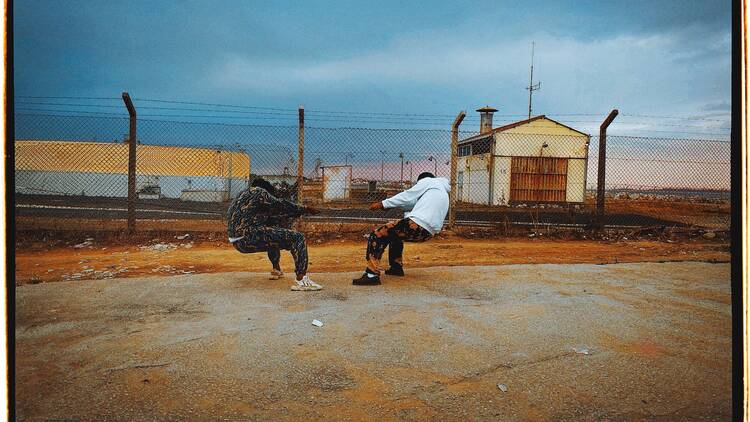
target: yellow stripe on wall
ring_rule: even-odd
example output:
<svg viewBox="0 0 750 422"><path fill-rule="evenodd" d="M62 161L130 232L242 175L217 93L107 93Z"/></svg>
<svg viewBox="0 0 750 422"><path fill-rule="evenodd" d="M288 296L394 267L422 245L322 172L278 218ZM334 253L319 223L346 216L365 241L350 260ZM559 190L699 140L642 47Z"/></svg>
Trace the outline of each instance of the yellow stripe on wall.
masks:
<svg viewBox="0 0 750 422"><path fill-rule="evenodd" d="M51 141L20 140L15 142L15 171L75 172L121 174L128 174L128 144L118 143ZM136 174L151 175L184 176L210 176L240 178L248 178L250 173L250 155L243 153L203 148L145 145L137 145Z"/></svg>

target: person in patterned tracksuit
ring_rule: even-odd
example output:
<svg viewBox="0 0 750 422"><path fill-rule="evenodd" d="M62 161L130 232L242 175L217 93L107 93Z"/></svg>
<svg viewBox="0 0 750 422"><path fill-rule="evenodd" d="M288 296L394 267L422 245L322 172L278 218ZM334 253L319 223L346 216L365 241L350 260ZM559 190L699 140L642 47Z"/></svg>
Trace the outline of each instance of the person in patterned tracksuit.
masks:
<svg viewBox="0 0 750 422"><path fill-rule="evenodd" d="M420 174L415 185L409 189L383 201L371 204L370 209L375 210L387 208L400 208L406 211L405 218L398 221L388 223L375 230L369 235L365 258L367 262L367 267L361 277L353 280L353 285L380 285L380 260L386 247L389 247L389 260L390 268L384 272L388 275L404 276L402 257L403 251L403 242L422 242L429 239L441 230L448 210L450 185L446 178L437 178L428 171Z"/></svg>
<svg viewBox="0 0 750 422"><path fill-rule="evenodd" d="M296 190L297 184L289 185L283 181L279 187L269 183L266 187L267 189L270 185L271 192L275 197L296 203ZM283 272L280 266L280 259L281 255L279 247L274 246L270 246L267 252L268 258L272 265L270 280L277 280L283 278ZM291 229L295 218L290 216L291 217L281 217L269 220L269 225L287 229Z"/></svg>
<svg viewBox="0 0 750 422"><path fill-rule="evenodd" d="M292 290L320 290L321 286L309 279L307 275L308 258L304 235L291 229L291 220L306 214L317 214L317 210L311 207L300 206L290 201L274 197L275 190L272 184L261 178L256 178L248 189L241 192L228 209L228 239L240 253L266 252L273 266L272 279L279 279L283 274L280 267L280 249L290 250L295 262L296 284L292 286Z"/></svg>

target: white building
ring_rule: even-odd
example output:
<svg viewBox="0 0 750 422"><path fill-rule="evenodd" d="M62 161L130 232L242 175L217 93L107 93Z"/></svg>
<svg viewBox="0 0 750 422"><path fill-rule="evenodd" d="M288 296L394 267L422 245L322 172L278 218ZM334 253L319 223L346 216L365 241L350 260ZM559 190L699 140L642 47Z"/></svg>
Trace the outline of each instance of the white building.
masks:
<svg viewBox="0 0 750 422"><path fill-rule="evenodd" d="M14 144L15 158L15 189L16 193L59 195L76 195L106 197L128 197L128 144L114 143L75 141L16 140ZM224 201L246 188L250 172L250 156L245 153L206 148L173 146L137 145L136 186L141 199L176 198L193 201Z"/></svg>
<svg viewBox="0 0 750 422"><path fill-rule="evenodd" d="M518 203L580 203L584 202L590 136L542 115L492 129L492 116L496 109L486 107L476 110L481 113L480 134L459 141L457 165L457 201L465 203L499 205Z"/></svg>

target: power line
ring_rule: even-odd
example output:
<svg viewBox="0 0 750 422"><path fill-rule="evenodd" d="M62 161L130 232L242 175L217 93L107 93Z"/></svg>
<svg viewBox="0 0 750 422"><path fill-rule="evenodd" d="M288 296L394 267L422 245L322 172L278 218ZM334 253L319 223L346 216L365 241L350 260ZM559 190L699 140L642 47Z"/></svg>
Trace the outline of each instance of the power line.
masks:
<svg viewBox="0 0 750 422"><path fill-rule="evenodd" d="M236 110L221 110L201 108L170 107L148 106L138 106L138 110L146 109L153 110L159 110L201 112L224 113L254 114L267 115L297 116L297 112L268 112L258 111ZM87 104L59 103L24 101L19 101L18 104L34 105L55 106L85 107L94 108L123 108L120 106L109 105ZM449 122L449 118L420 118L392 117L389 119L411 121L416 120ZM322 117L337 118L342 118L346 116L327 116L323 115ZM374 118L371 116L361 116L360 119L369 119ZM395 113L394 116L400 116Z"/></svg>
<svg viewBox="0 0 750 422"><path fill-rule="evenodd" d="M677 124L661 123L656 123L651 126L668 127L684 127L703 128L711 130L719 130L724 129L728 130L731 128L712 127L708 127L700 125ZM602 121L592 120L565 120L565 123L590 123L599 125ZM630 125L637 124L639 123L628 122L616 121L613 122L611 127L615 125ZM638 130L637 128L632 130Z"/></svg>
<svg viewBox="0 0 750 422"><path fill-rule="evenodd" d="M128 114L126 112L120 113L114 113L99 111L93 111L71 110L52 110L33 108L27 108L21 107L19 108L15 108L15 110L30 111L48 112L59 113L83 113L97 115L102 115L119 116L128 117ZM97 117L95 116L76 116L79 117ZM70 117L76 117L75 115Z"/></svg>
<svg viewBox="0 0 750 422"><path fill-rule="evenodd" d="M82 113L98 115L102 115L119 116L128 117L128 113L125 112L121 113L109 113L105 111L94 111L72 110L50 110L35 108L17 107L16 110L29 111L37 111L55 113ZM77 116L80 117L97 117L95 116Z"/></svg>
<svg viewBox="0 0 750 422"><path fill-rule="evenodd" d="M203 118L261 120L286 120L286 117L292 116L280 117L235 116L188 115L172 114L145 114L138 118L157 117L188 118ZM73 110L69 111L63 110L56 110L29 108L17 108L16 110L40 112L43 113L83 113L93 115L89 117L104 116L116 116L127 117L126 113L113 113L94 111L89 112L87 111ZM695 132L667 130L667 131L652 129L630 129L635 132L674 133L698 135L726 136L730 134L728 133ZM438 123L430 122L408 121L389 119L382 119L378 120L371 118L367 123L389 123L403 125L409 124L413 125L442 126ZM358 122L362 120L339 118L320 118L312 117L307 119L308 121L329 122ZM68 114L67 116L75 117Z"/></svg>
<svg viewBox="0 0 750 422"><path fill-rule="evenodd" d="M659 142L663 141L670 142L677 140L689 142L697 142L714 143L729 144L732 142L727 140L707 139L685 138L650 137L630 135L614 135L608 134L608 141L611 140L615 142L624 138L627 138L627 140L639 140L645 142ZM596 136L592 138L597 138Z"/></svg>
<svg viewBox="0 0 750 422"><path fill-rule="evenodd" d="M643 132L666 133L678 133L683 134L702 135L723 136L727 136L732 133L722 133L700 132L679 131L671 130L665 130L643 129L629 129L630 131L637 132ZM611 134L617 136L629 136L627 135L623 135Z"/></svg>
<svg viewBox="0 0 750 422"><path fill-rule="evenodd" d="M433 114L399 113L368 112L348 111L320 110L310 109L305 112L312 113L333 114L356 115L398 116L409 117L436 117L455 118L455 115L449 114ZM288 109L253 106L247 106L223 104L181 101L154 99L148 99L136 98L136 100L143 101L182 104L202 105L218 107L243 108L254 109L263 109L279 111L298 111L295 109ZM661 118L691 120L701 120L725 122L727 120L696 117L664 116L637 114L623 114L623 116L650 118ZM604 116L604 114L596 113L546 113L546 115L553 116ZM523 114L495 114L496 117L521 117L526 116ZM479 119L479 117L473 116L469 116L464 119Z"/></svg>
<svg viewBox="0 0 750 422"><path fill-rule="evenodd" d="M214 115L202 115L164 114L140 114L138 119L153 117L193 118L239 119L252 120L292 120L291 116L281 117L234 116ZM80 113L91 114L92 116L59 115L59 117L77 117L118 116L127 117L128 115L124 113L115 113L73 110L69 111L63 110L55 110L31 108L17 108L16 110L40 112L43 113ZM443 126L439 124L431 122L411 122L395 120L371 120L367 123L391 123L404 125L406 124L436 126ZM343 119L306 118L307 121L355 122L361 120Z"/></svg>
<svg viewBox="0 0 750 422"><path fill-rule="evenodd" d="M116 97L89 97L67 96L17 96L16 94L15 98L36 99L75 99L98 100L122 100L122 98Z"/></svg>
<svg viewBox="0 0 750 422"><path fill-rule="evenodd" d="M292 113L288 112L269 112L257 111L235 110L223 110L191 108L168 107L150 106L139 106L136 110L146 109L180 111L214 112L215 113L230 113L253 114L276 115L298 116L296 112ZM124 108L121 106L88 104L47 103L45 102L30 102L20 101L19 104L39 105L56 106L88 107L100 108Z"/></svg>
<svg viewBox="0 0 750 422"><path fill-rule="evenodd" d="M149 115L139 117L138 121L145 121L199 125L233 126L279 128L296 128L296 125L281 126L277 125L249 124L238 123L208 122L176 120L153 119L149 117L176 117L173 115ZM335 131L340 130L379 131L394 131L405 132L403 131L446 133L445 129L421 128L378 128L356 127L319 127L311 126L307 129ZM618 135L614 134L611 136L626 137L630 139L639 139L650 142L659 141L675 141L728 144L731 142L717 139L675 138L658 138L628 135ZM111 113L103 113L111 116L95 116L88 115L84 116L67 114L31 113L17 113L15 114L21 116L68 117L88 118L89 119L98 117L101 118L118 119L128 117L126 115ZM699 135L713 135L708 133L681 132L667 131L656 131L666 133L685 133ZM469 131L461 131L460 134L467 136L475 135L476 133ZM185 116L188 117L206 117L204 116ZM225 118L228 116L216 116L220 118ZM94 111L89 114L99 114ZM722 136L725 134L712 134ZM32 110L33 111L43 111L41 110ZM54 112L60 112L56 110Z"/></svg>
<svg viewBox="0 0 750 422"><path fill-rule="evenodd" d="M171 120L151 119L143 119L139 116L138 121L160 122L165 123L174 123L198 125L205 125L228 126L235 127L239 126L246 127L285 128L296 129L299 127L295 125L284 126L276 125L245 124L239 123L205 122ZM84 116L67 114L67 115L40 113L16 113L17 116L32 116L55 117L73 117L89 119L100 118L117 119L116 117L106 116ZM195 118L199 116L191 116Z"/></svg>
<svg viewBox="0 0 750 422"><path fill-rule="evenodd" d="M166 107L152 106L141 106L137 109L178 111L199 112L230 113L267 115L292 116L297 116L297 113L285 112L271 112L236 110L221 110L194 108ZM19 104L37 105L58 106L116 108L121 109L121 106L107 105L83 104L18 101ZM400 120L412 122L413 121L448 121L448 120L432 118L411 118L389 117L388 121L393 122ZM710 129L724 129L722 128L707 128L697 125L690 125L659 123L659 126L672 127L690 127ZM329 118L329 121L336 119L340 121L357 121L354 119L344 119L343 116L321 116ZM599 121L593 120L566 120L566 122L583 123L600 123ZM362 115L359 119L372 119L376 117ZM382 115L402 116L400 114L390 113L383 113ZM496 122L499 123L511 122L504 120ZM584 114L571 114L570 115L581 116ZM172 115L155 115L165 117ZM58 110L61 112L69 112L65 110ZM550 116L559 116L556 114L550 114ZM38 110L41 111L54 111L52 110ZM510 115L498 115L501 116L512 116ZM624 122L614 122L618 123L622 124ZM223 116L215 116L219 118Z"/></svg>
<svg viewBox="0 0 750 422"><path fill-rule="evenodd" d="M141 98L133 98L137 101L175 104L198 105L216 107L271 110L276 111L296 112L298 109L292 109L268 107L239 105L172 100ZM443 117L451 119L455 118L455 115L449 114L433 114L399 113L367 112L323 110L308 109L306 112L326 114L363 115L390 116L417 117ZM16 98L39 99L89 99L112 100L121 100L120 98L114 97L79 97L45 96L16 96ZM566 114L562 113L553 115L560 116L598 116L601 114L595 113L580 113ZM526 116L523 114L496 114L495 117L521 117ZM464 119L479 119L479 117L473 116L468 116Z"/></svg>
<svg viewBox="0 0 750 422"><path fill-rule="evenodd" d="M236 119L259 120L278 120L291 119L297 115L267 113L281 116L279 117L236 116L216 115L175 114L140 114L139 117L177 117L182 118L186 117L199 118ZM101 111L60 110L18 107L16 110L41 112L46 113L82 113L96 115L104 115L127 116L127 113L113 113ZM390 119L379 119L372 117L367 118L369 123L386 123L409 124L422 125L443 126L439 123L430 121L426 122L410 120ZM312 121L358 122L362 119L330 118L324 118L311 117L306 119Z"/></svg>
<svg viewBox="0 0 750 422"><path fill-rule="evenodd" d="M290 112L297 112L297 109L291 109L267 107L238 105L198 102L156 99L140 98L133 98L137 101L165 103L172 104L199 105L215 107L268 110ZM455 115L441 114L422 114L400 113L359 112L351 111L305 110L308 112L326 114L344 114L394 116L417 116L438 117L455 118ZM121 98L113 97L83 97L43 96L17 96L14 98L35 99L79 99L102 100L121 100ZM66 104L53 104L64 106L116 107L118 106L87 104ZM205 111L228 112L230 111L209 110ZM141 106L139 108L148 108ZM516 115L507 115L511 117ZM54 105L52 104L43 104L46 105Z"/></svg>
<svg viewBox="0 0 750 422"><path fill-rule="evenodd" d="M446 114L426 114L404 113L392 113L370 112L344 111L316 110L305 110L313 113L330 114L357 115L391 116L418 117L441 117L447 119L453 119L457 116ZM464 119L479 119L479 117L473 116L468 116ZM509 116L517 116L515 115L506 115Z"/></svg>
<svg viewBox="0 0 750 422"><path fill-rule="evenodd" d="M704 120L709 121L726 122L726 119L714 119L698 117L690 117L668 116L651 115L637 114L622 114L622 116L632 117L647 118L675 119L694 120Z"/></svg>
<svg viewBox="0 0 750 422"><path fill-rule="evenodd" d="M671 160L649 159L628 158L622 157L606 157L607 160L628 161L648 162L657 163L674 163L697 164L725 164L727 165L731 162L725 161L703 161L681 160Z"/></svg>
<svg viewBox="0 0 750 422"><path fill-rule="evenodd" d="M159 99L141 98L133 98L139 101L177 104L198 105L217 107L270 110L274 111L295 112L298 109L224 104ZM399 113L366 112L350 111L318 110L313 109L305 111L316 113L330 114L361 115L395 116L414 117L438 117L455 118L454 114L433 114ZM691 116L693 117L622 113L621 117L655 118L664 119L699 120L726 122L728 119L715 119L704 117ZM15 98L30 99L49 99L84 100L111 100L120 101L121 97L101 97L79 96L15 96ZM548 116L603 116L607 113L542 113ZM524 114L495 114L496 117L522 117L527 116ZM468 116L464 119L477 119L480 117L472 116ZM106 105L98 105L102 107L114 107Z"/></svg>
<svg viewBox="0 0 750 422"><path fill-rule="evenodd" d="M430 114L392 113L368 112L344 111L332 111L308 109L306 113L332 114L349 115L389 116L414 117L444 117L448 120L456 117L452 115ZM287 109L266 107L233 105L225 104L208 103L166 100L134 98L135 101L155 102L180 104L199 105L219 107L257 109L261 109L279 111L295 112L295 116L298 109ZM470 118L478 119L478 117L472 117Z"/></svg>
<svg viewBox="0 0 750 422"><path fill-rule="evenodd" d="M153 114L148 116L140 116L137 121L142 121L199 125L207 125L237 127L253 127L298 129L297 125L280 126L280 125L236 123L191 121L179 120L171 120L144 118L142 117L153 117ZM333 131L340 130L377 131L421 132L448 133L446 129L420 128L379 128L357 127L346 126L334 127L326 127L306 126L306 129L323 130L329 130ZM32 113L16 113L16 116L33 116L56 117L72 117L89 119L98 118L118 119L118 117L108 116L95 116L86 115L86 116L66 114ZM474 132L459 131L459 133L467 136L477 134ZM65 112L63 111L55 110L51 112ZM205 117L203 116L187 116L190 117ZM115 115L126 117L128 115ZM164 115L170 117L175 117L172 115ZM104 113L108 115L114 113Z"/></svg>
<svg viewBox="0 0 750 422"><path fill-rule="evenodd" d="M137 109L140 109L198 112L208 112L231 113L287 116L296 116L296 113L269 112L235 110L220 110L189 108L164 107L152 106L142 106ZM120 106L83 104L72 104L37 102L26 102L22 101L18 104L57 106L90 107L117 108L120 109ZM397 122L402 121L406 122L425 121L443 121L439 119L415 118L404 119L406 118L392 117L387 119L387 122ZM353 118L347 119L342 116L322 116L327 118L327 121L358 121ZM77 112L74 110L52 110L40 109L18 108L22 110L52 112ZM704 126L690 125L681 125L661 123L658 126L704 128ZM598 121L590 120L567 120L567 122L584 123L599 123ZM168 114L154 115L151 116L166 117L174 116L177 117L189 117L191 116ZM229 116L194 116L197 117L222 118L226 118ZM115 113L79 111L83 113L110 114ZM375 119L375 117L369 116L361 116L357 119ZM498 121L498 123L505 123L511 121ZM714 128L705 128L708 129L716 129Z"/></svg>
<svg viewBox="0 0 750 422"><path fill-rule="evenodd" d="M123 105L117 105L95 104L87 104L65 103L52 103L48 102L28 101L16 101L17 104L40 105L60 106L83 107L91 107L112 108L116 108L123 109Z"/></svg>
<svg viewBox="0 0 750 422"><path fill-rule="evenodd" d="M137 101L152 102L164 103L179 104L198 105L218 107L240 108L249 109L260 109L264 110L285 111L297 111L297 109L288 109L268 107L250 106L231 105L225 104L208 103L200 102L179 101L167 100L155 99L133 98Z"/></svg>

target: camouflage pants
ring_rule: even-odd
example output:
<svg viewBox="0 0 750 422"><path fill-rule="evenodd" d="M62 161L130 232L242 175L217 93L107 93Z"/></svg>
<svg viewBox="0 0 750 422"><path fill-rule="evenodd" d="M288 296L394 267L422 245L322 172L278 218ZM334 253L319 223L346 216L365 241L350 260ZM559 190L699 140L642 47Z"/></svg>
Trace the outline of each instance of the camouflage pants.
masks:
<svg viewBox="0 0 750 422"><path fill-rule="evenodd" d="M279 269L280 250L289 250L294 258L295 264L295 271L298 275L307 273L308 257L304 235L299 232L284 228L263 226L261 227L255 227L247 231L244 237L234 243L235 248L242 253L253 253L266 251L275 269Z"/></svg>
<svg viewBox="0 0 750 422"><path fill-rule="evenodd" d="M367 267L366 271L372 274L380 274L379 263L386 246L389 248L389 263L392 268L402 268L403 242L422 242L428 239L432 236L429 232L408 218L401 220L387 223L371 233L368 239L368 243L366 253Z"/></svg>

